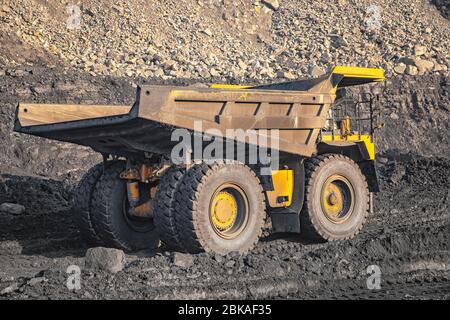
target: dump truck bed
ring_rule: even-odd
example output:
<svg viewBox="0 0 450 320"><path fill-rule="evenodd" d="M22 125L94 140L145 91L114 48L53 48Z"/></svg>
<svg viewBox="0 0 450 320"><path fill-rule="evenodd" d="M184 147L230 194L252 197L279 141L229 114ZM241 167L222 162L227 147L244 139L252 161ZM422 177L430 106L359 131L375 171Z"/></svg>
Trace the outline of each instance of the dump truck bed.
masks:
<svg viewBox="0 0 450 320"><path fill-rule="evenodd" d="M171 141L172 131L177 128L204 132L214 129L217 136L227 136L227 129L255 130L256 134L268 137L267 143L271 145L270 136L265 129L279 129L279 150L286 152L310 157L315 151L317 135L320 129L324 127L329 109L336 97L337 88L346 84L353 85L358 78L361 83L378 80L361 76L346 76L344 72L340 73L333 72L317 79L295 81L279 84L260 86L214 86L210 88L202 88L167 86L138 86L135 103L131 106L35 104L20 103L17 109L15 131L26 133L57 140L70 142L91 147L98 152L121 155L140 154L145 152L161 154L169 154L173 147L179 141ZM234 139L241 142L248 142L247 137Z"/></svg>

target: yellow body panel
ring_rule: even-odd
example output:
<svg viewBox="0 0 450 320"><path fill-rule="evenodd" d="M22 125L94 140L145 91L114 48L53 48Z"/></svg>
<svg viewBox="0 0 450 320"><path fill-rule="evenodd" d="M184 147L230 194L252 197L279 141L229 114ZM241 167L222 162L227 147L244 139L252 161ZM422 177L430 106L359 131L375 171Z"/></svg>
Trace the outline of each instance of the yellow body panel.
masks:
<svg viewBox="0 0 450 320"><path fill-rule="evenodd" d="M273 170L272 173L272 179L274 190L272 191L267 191L267 195L269 202L270 207L287 207L291 205L293 196L294 184L294 170ZM286 197L287 201L282 202L280 203L277 201L279 197Z"/></svg>
<svg viewBox="0 0 450 320"><path fill-rule="evenodd" d="M333 135L329 134L322 134L322 141L325 142L353 142L357 143L360 142L364 143L365 146L367 150L370 160L374 160L375 158L375 146L372 139L370 135L364 134L360 135L356 133L350 135L344 136L342 136L338 134Z"/></svg>

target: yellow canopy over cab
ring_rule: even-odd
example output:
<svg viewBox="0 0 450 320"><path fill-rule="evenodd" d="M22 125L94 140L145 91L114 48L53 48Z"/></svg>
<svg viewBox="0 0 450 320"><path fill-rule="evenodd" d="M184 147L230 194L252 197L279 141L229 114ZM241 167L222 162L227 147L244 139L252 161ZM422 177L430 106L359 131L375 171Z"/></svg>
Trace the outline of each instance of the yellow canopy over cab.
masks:
<svg viewBox="0 0 450 320"><path fill-rule="evenodd" d="M343 87L363 84L373 82L381 82L385 80L384 70L379 68L368 68L345 66L337 66L332 69L332 74L341 75L343 76L343 79L339 82L338 87Z"/></svg>
<svg viewBox="0 0 450 320"><path fill-rule="evenodd" d="M212 84L209 88L220 89L240 90L249 89L283 90L309 91L314 86L318 84L322 81L330 80L334 91L338 88L364 84L372 82L381 82L385 80L384 70L380 68L369 68L346 66L335 66L329 74L322 76L318 78L298 80L288 82L271 84L254 86L246 85L218 84Z"/></svg>

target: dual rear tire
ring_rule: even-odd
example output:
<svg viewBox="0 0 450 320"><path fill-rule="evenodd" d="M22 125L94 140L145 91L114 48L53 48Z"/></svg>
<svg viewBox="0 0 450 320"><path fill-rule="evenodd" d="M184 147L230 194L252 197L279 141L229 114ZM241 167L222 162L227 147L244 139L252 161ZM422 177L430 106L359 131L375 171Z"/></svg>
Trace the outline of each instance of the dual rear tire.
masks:
<svg viewBox="0 0 450 320"><path fill-rule="evenodd" d="M125 169L125 161L114 161L106 164L105 169L103 164L99 164L95 166L85 174L80 183L74 198L73 209L79 223L80 229L82 234L87 241L89 245L99 245L119 248L128 251L133 251L150 248L156 248L160 242L154 226L153 221L140 219L130 214L125 181L119 178L120 173Z"/></svg>
<svg viewBox="0 0 450 320"><path fill-rule="evenodd" d="M126 182L118 177L125 168L125 162L118 161L107 165L104 171L102 163L93 167L82 179L75 195L74 212L78 218L82 233L89 244L115 247L130 251L157 247L159 238L170 248L180 251L195 253L204 251L222 254L233 252L246 253L253 248L261 234L265 219L265 204L263 191L258 178L252 170L241 163L230 161L208 165L204 163L194 165L188 170L175 166L166 169L160 178L154 201L153 219L141 221L129 214L129 208L127 199Z"/></svg>

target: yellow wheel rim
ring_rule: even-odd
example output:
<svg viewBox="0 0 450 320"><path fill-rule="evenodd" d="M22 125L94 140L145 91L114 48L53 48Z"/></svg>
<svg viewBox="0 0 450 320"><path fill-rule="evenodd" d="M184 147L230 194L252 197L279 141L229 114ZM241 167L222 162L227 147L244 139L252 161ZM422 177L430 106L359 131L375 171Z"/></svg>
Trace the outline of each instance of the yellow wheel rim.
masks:
<svg viewBox="0 0 450 320"><path fill-rule="evenodd" d="M214 198L211 205L211 218L213 223L218 230L223 231L229 230L233 225L236 220L237 214L237 204L236 200L232 194L225 191L220 191Z"/></svg>
<svg viewBox="0 0 450 320"><path fill-rule="evenodd" d="M321 207L327 219L334 223L339 224L344 222L349 219L353 211L354 205L354 192L353 187L349 180L340 175L332 175L324 183L321 194Z"/></svg>
<svg viewBox="0 0 450 320"><path fill-rule="evenodd" d="M211 198L209 210L210 223L215 233L221 238L229 240L234 239L240 235L247 225L249 214L249 204L247 196L241 187L233 183L224 183L216 189Z"/></svg>

